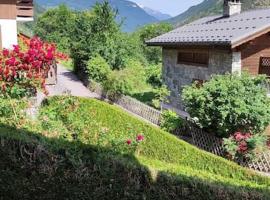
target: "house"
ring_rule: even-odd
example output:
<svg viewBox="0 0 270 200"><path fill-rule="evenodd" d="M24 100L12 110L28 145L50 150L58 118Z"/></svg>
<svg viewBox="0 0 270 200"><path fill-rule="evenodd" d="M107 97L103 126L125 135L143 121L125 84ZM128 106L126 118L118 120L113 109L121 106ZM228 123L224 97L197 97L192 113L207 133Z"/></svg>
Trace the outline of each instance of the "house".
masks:
<svg viewBox="0 0 270 200"><path fill-rule="evenodd" d="M33 0L0 0L0 49L5 48L11 48L12 46L13 45L18 43L17 38L17 22L22 22L33 21L33 13L34 15L33 6Z"/></svg>
<svg viewBox="0 0 270 200"><path fill-rule="evenodd" d="M146 42L149 46L161 46L163 50L163 77L166 84L171 92L169 99L170 105L175 108L183 109L181 98L181 91L184 86L192 84L195 81L203 82L210 79L212 74L223 74L227 72L231 73L236 72L240 73L246 71L252 75L265 74L270 77L270 9L263 9L241 12L241 4L240 0L224 0L223 15L215 16L205 17L167 33L152 39Z"/></svg>

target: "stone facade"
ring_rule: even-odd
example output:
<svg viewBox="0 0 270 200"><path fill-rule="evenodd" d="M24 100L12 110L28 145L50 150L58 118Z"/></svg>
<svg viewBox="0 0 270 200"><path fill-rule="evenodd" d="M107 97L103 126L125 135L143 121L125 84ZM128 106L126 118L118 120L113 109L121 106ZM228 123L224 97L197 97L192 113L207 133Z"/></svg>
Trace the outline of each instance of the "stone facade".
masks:
<svg viewBox="0 0 270 200"><path fill-rule="evenodd" d="M241 53L233 53L228 50L217 50L215 49L209 50L209 63L208 67L202 67L193 65L177 64L177 59L179 50L175 49L167 49L163 48L163 77L164 81L171 93L169 97L169 104L175 108L182 110L183 106L181 99L181 92L184 86L190 85L196 80L209 80L213 74L224 74L227 72L237 71L241 70Z"/></svg>

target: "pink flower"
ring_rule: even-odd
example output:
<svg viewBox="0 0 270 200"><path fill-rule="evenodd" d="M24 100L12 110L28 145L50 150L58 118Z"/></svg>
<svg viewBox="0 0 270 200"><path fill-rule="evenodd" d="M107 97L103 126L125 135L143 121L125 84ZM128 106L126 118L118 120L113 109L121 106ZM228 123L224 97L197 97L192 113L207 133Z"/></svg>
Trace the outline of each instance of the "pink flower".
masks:
<svg viewBox="0 0 270 200"><path fill-rule="evenodd" d="M142 135L138 135L136 139L137 142L142 142L144 140L144 136Z"/></svg>
<svg viewBox="0 0 270 200"><path fill-rule="evenodd" d="M132 141L133 140L129 139L125 142L129 145L131 145Z"/></svg>
<svg viewBox="0 0 270 200"><path fill-rule="evenodd" d="M234 135L235 140L238 142L246 138L245 137L241 132L236 132Z"/></svg>
<svg viewBox="0 0 270 200"><path fill-rule="evenodd" d="M247 143L244 141L243 141L239 144L238 149L238 151L241 153L245 153L248 149Z"/></svg>

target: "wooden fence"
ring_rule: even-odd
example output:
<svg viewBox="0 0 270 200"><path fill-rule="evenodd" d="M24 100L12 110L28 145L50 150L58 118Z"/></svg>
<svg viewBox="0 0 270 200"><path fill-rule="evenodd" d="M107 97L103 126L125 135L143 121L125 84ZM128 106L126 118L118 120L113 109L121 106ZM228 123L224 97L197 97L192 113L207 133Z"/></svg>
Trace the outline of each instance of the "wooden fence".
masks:
<svg viewBox="0 0 270 200"><path fill-rule="evenodd" d="M137 115L156 125L159 125L160 123L161 116L161 112L145 104L144 104L137 100L133 98L126 96L122 96L113 103L115 103L120 106L133 113Z"/></svg>
<svg viewBox="0 0 270 200"><path fill-rule="evenodd" d="M121 96L112 102L127 110L128 111L137 115L152 123L152 124L159 125L160 123L161 116L161 112L133 98L128 96L123 95ZM90 89L99 95L104 98L107 98L105 93L100 85L96 83L90 83Z"/></svg>

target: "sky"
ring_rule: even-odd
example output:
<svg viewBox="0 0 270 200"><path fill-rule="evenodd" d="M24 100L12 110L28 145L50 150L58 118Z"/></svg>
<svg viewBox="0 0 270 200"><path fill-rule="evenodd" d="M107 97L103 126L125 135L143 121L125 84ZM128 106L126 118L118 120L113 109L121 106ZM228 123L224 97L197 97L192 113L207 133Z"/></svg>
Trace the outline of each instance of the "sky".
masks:
<svg viewBox="0 0 270 200"><path fill-rule="evenodd" d="M203 1L204 0L130 0L140 5L154 9L170 15L175 16L183 12L189 8L189 7L197 4Z"/></svg>

